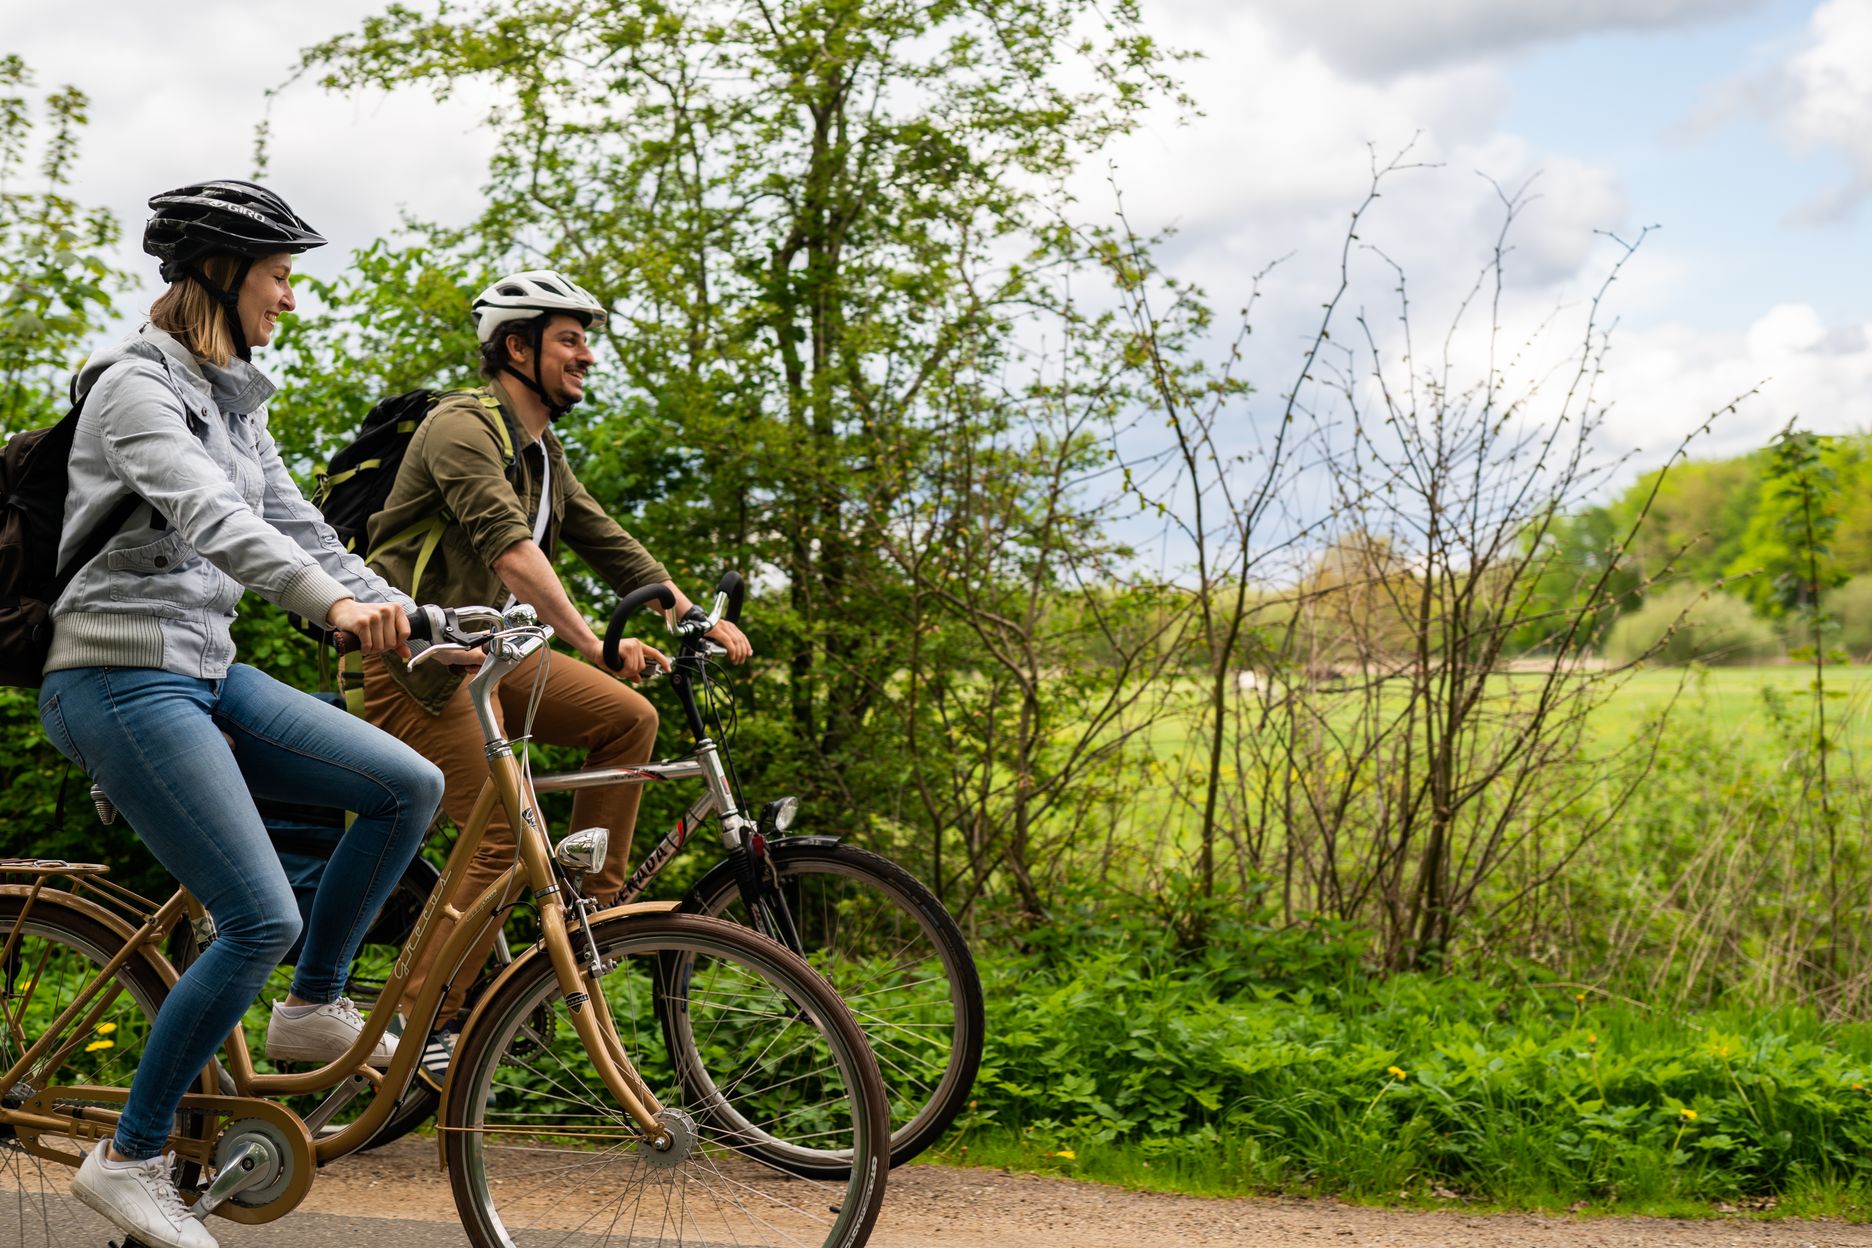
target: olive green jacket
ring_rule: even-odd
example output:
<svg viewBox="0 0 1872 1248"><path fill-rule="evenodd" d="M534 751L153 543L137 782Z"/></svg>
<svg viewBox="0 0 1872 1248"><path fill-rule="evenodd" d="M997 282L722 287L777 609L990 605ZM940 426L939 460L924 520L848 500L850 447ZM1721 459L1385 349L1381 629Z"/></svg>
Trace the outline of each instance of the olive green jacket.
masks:
<svg viewBox="0 0 1872 1248"><path fill-rule="evenodd" d="M664 566L612 519L574 476L561 441L550 428L538 441L527 441L525 431L494 389L483 388L444 394L415 431L385 505L368 525L368 562L383 578L418 601L449 607L478 604L503 605L510 593L493 568L495 558L517 543L532 538L539 501L541 448L551 460L551 504L543 549L550 559L563 540L618 594L669 578ZM388 667L398 682L430 712L439 714L463 678L458 672L429 665L412 672L392 655Z"/></svg>

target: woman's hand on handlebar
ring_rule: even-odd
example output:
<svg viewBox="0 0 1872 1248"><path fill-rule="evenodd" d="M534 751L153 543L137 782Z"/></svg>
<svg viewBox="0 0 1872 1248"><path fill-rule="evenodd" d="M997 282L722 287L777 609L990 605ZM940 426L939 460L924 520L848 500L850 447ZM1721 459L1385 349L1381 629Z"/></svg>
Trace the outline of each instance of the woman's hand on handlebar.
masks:
<svg viewBox="0 0 1872 1248"><path fill-rule="evenodd" d="M332 629L352 634L363 654L375 654L391 651L406 659L411 656L407 641L410 634L409 621L403 610L393 603L363 603L354 598L344 598L334 603L328 612L327 623Z"/></svg>
<svg viewBox="0 0 1872 1248"><path fill-rule="evenodd" d="M724 619L719 622L705 636L723 647L730 662L737 665L746 661L752 654L751 644L745 635L734 622Z"/></svg>
<svg viewBox="0 0 1872 1248"><path fill-rule="evenodd" d="M618 644L619 665L612 669L627 680L638 681L648 668L668 671L670 666L667 657L653 646L633 638L622 638ZM600 646L593 654L583 656L602 668L607 666Z"/></svg>

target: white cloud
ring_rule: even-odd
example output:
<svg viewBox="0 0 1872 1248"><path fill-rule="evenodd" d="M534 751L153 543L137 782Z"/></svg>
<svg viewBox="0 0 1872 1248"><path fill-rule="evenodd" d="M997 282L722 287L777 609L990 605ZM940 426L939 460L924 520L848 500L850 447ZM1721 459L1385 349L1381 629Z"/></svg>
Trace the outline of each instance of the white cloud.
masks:
<svg viewBox="0 0 1872 1248"><path fill-rule="evenodd" d="M266 115L266 91L287 80L301 46L357 27L365 16L383 8L379 0L329 0L312 8L279 0L214 0L182 6L151 5L141 0L92 0L81 21L15 22L7 43L34 71L38 92L71 83L91 97L90 124L82 133L74 196L82 204L108 206L126 229L118 264L146 279L146 293L124 301L128 312L155 290L154 264L140 252L140 233L151 194L202 178L252 175L254 126ZM420 88L347 100L302 81L274 99L268 182L332 242L332 248L308 255L301 268L321 275L336 272L348 252L394 230L403 210L457 224L476 213L493 139L479 128L487 99L471 90L441 104Z"/></svg>
<svg viewBox="0 0 1872 1248"><path fill-rule="evenodd" d="M1341 242L1372 177L1368 147L1383 160L1409 147L1408 168L1389 177L1361 230L1353 260L1355 282L1337 333L1352 333L1350 314L1368 307L1375 324L1395 324L1395 274L1373 248L1405 269L1419 334L1440 335L1492 253L1504 209L1491 179L1509 195L1527 187L1525 207L1508 242L1509 307L1524 330L1548 316L1558 302L1584 298L1611 260L1600 230L1631 233L1631 214L1614 171L1535 147L1502 127L1512 96L1502 69L1472 64L1405 76L1385 85L1359 81L1310 51L1292 52L1265 18L1252 9L1200 10L1169 8L1156 18L1167 44L1224 49L1185 67L1184 78L1205 114L1180 126L1155 113L1152 124L1106 151L1134 227L1142 233L1176 229L1158 259L1177 276L1198 282L1224 317L1247 298L1256 274L1281 257L1290 257L1265 280L1249 362L1265 393L1283 391L1336 283ZM1074 188L1082 211L1095 216L1111 202L1104 168L1086 170Z"/></svg>
<svg viewBox="0 0 1872 1248"><path fill-rule="evenodd" d="M1330 58L1337 67L1356 75L1381 79L1412 71L1458 63L1553 40L1604 31L1648 31L1674 29L1733 15L1757 5L1760 0L1414 0L1410 3L1373 3L1369 0L1266 0L1257 7L1271 18L1289 38Z"/></svg>
<svg viewBox="0 0 1872 1248"><path fill-rule="evenodd" d="M1839 152L1850 169L1845 183L1807 208L1806 216L1817 221L1843 218L1872 192L1872 5L1863 0L1832 0L1814 11L1804 43L1781 63L1765 73L1729 84L1718 96L1717 119L1746 111L1764 113L1793 147L1803 153L1821 149Z"/></svg>
<svg viewBox="0 0 1872 1248"><path fill-rule="evenodd" d="M1671 324L1620 333L1615 340L1612 381L1619 415L1608 432L1614 449L1642 451L1647 462L1654 462L1707 417L1749 391L1759 391L1733 412L1718 416L1710 435L1695 448L1699 456L1739 454L1759 447L1792 419L1822 434L1872 431L1872 323L1828 325L1816 309L1803 303L1774 306L1741 331L1707 332Z"/></svg>

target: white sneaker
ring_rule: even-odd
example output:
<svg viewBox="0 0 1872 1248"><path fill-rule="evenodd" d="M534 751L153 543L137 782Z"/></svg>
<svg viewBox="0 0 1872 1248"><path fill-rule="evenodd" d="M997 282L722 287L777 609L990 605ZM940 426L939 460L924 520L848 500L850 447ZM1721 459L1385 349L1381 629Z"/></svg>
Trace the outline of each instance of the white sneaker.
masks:
<svg viewBox="0 0 1872 1248"><path fill-rule="evenodd" d="M336 1001L311 1008L297 1017L286 1016L282 1003L274 1003L266 1036L265 1051L268 1058L277 1061L329 1063L344 1056L364 1028L365 1020L349 998L341 997ZM397 1040L387 1034L380 1037L366 1062L373 1067L382 1068L389 1066L396 1050Z"/></svg>
<svg viewBox="0 0 1872 1248"><path fill-rule="evenodd" d="M130 1164L105 1163L107 1143L100 1141L83 1162L73 1182L73 1195L122 1230L140 1239L151 1248L217 1248L217 1242L203 1224L191 1216L181 1200L173 1179L174 1153Z"/></svg>

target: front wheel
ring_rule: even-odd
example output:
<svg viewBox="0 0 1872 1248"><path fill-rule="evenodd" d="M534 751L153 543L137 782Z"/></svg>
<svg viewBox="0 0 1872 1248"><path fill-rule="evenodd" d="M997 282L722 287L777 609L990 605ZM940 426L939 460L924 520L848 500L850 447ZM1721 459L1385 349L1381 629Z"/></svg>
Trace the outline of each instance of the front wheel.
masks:
<svg viewBox="0 0 1872 1248"><path fill-rule="evenodd" d="M878 854L824 837L782 837L766 843L775 882L808 961L834 985L862 1027L876 1057L890 1100L892 1166L901 1164L933 1144L968 1103L982 1051L985 1022L981 982L960 928L932 892L902 867ZM761 914L750 914L741 892L733 859L717 865L687 895L680 910L734 920L778 938L784 930L767 901L758 904ZM708 1069L685 1049L692 1031L676 1011L665 1009L666 1032L679 1068ZM800 1173L825 1174L836 1169L836 1158L823 1164L799 1163Z"/></svg>
<svg viewBox="0 0 1872 1248"><path fill-rule="evenodd" d="M555 972L542 952L493 989L460 1039L441 1112L444 1152L458 1211L476 1248L614 1248L685 1244L856 1248L867 1239L881 1202L889 1155L885 1094L862 1032L827 983L797 956L742 927L696 916L639 913L598 920L592 929L608 972L601 983L622 1045L660 1101L672 1145L660 1151L607 1093L574 1029ZM670 1065L658 1029L655 999L677 997L719 1079L699 1092ZM762 1145L844 1153L849 1170L834 1181L804 1182L779 1170L744 1132L752 1124ZM690 971L680 986L662 981L673 961Z"/></svg>

